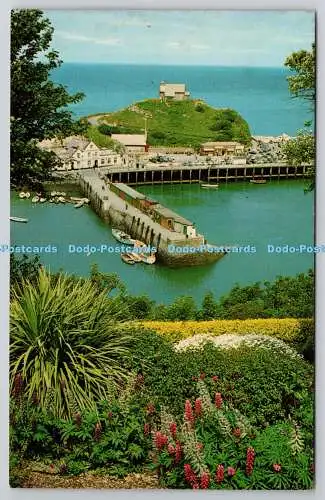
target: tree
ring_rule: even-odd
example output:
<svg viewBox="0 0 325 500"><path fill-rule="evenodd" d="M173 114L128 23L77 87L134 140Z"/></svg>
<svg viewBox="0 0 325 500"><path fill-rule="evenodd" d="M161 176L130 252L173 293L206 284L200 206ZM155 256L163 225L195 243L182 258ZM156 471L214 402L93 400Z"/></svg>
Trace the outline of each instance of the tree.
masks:
<svg viewBox="0 0 325 500"><path fill-rule="evenodd" d="M38 181L42 181L50 177L51 171L58 161L54 154L40 150L37 145L40 140L57 136L64 137L72 133L79 133L87 129L84 121L73 121L72 112L68 110L67 105L79 102L84 96L81 92L70 96L64 86L53 83L50 79L50 73L62 64L57 51L50 49L53 32L53 28L48 19L44 17L42 11L35 9L20 9L12 11L11 18L11 161L11 185L32 185Z"/></svg>
<svg viewBox="0 0 325 500"><path fill-rule="evenodd" d="M312 44L312 48L310 52L305 50L301 50L293 53L287 57L284 64L295 74L291 76L287 77L291 94L295 97L303 98L311 103L312 109L314 109L316 94L316 55L315 44Z"/></svg>
<svg viewBox="0 0 325 500"><path fill-rule="evenodd" d="M286 60L284 65L296 74L287 77L290 93L296 98L300 98L308 101L314 114L316 94L316 55L315 44L313 44L311 51L302 50L292 53ZM298 133L297 137L288 142L282 147L288 162L292 164L299 164L306 163L310 165L308 173L312 180L308 190L314 189L315 185L315 159L316 149L314 134L306 128ZM312 122L310 121L305 123L305 127L310 127Z"/></svg>

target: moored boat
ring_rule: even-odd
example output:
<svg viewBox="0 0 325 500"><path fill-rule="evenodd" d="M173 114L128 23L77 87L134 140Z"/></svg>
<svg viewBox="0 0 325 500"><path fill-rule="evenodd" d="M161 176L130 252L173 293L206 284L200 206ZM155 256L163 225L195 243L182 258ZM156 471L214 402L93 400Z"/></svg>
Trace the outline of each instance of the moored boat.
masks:
<svg viewBox="0 0 325 500"><path fill-rule="evenodd" d="M141 254L140 256L139 254L135 252L131 252L127 254L136 262L142 262Z"/></svg>
<svg viewBox="0 0 325 500"><path fill-rule="evenodd" d="M134 259L128 254L126 253L122 253L121 255L121 259L126 263L130 265L134 265L135 263Z"/></svg>
<svg viewBox="0 0 325 500"><path fill-rule="evenodd" d="M31 195L30 192L26 192L25 194L25 198L29 199Z"/></svg>
<svg viewBox="0 0 325 500"><path fill-rule="evenodd" d="M19 194L19 198L24 199L26 197L26 193L24 192L20 192Z"/></svg>
<svg viewBox="0 0 325 500"><path fill-rule="evenodd" d="M58 194L54 191L53 191L49 194L53 197L54 197Z"/></svg>
<svg viewBox="0 0 325 500"><path fill-rule="evenodd" d="M80 201L74 205L74 208L79 208L83 206L84 205L84 201L82 200Z"/></svg>
<svg viewBox="0 0 325 500"><path fill-rule="evenodd" d="M59 196L61 197L58 197L58 201L62 203L65 203L66 200L65 199L63 196Z"/></svg>
<svg viewBox="0 0 325 500"><path fill-rule="evenodd" d="M151 265L155 263L156 261L156 255L154 254L149 254L148 256L144 254L140 254L141 261L146 264L150 264Z"/></svg>
<svg viewBox="0 0 325 500"><path fill-rule="evenodd" d="M10 221L25 223L29 222L28 221L28 219L24 218L17 217L13 216L10 216Z"/></svg>
<svg viewBox="0 0 325 500"><path fill-rule="evenodd" d="M131 245L133 246L134 242L130 235L127 234L122 231L115 228L112 228L112 234L115 239L119 242L124 244Z"/></svg>
<svg viewBox="0 0 325 500"><path fill-rule="evenodd" d="M46 200L46 198L43 198L43 197L39 199L40 203L44 203Z"/></svg>
<svg viewBox="0 0 325 500"><path fill-rule="evenodd" d="M250 179L250 183L257 184L265 184L267 181L264 179Z"/></svg>
<svg viewBox="0 0 325 500"><path fill-rule="evenodd" d="M38 196L34 196L31 201L33 202L31 203L35 203L39 202L39 197Z"/></svg>
<svg viewBox="0 0 325 500"><path fill-rule="evenodd" d="M218 188L219 186L219 184L201 184L200 186L203 188Z"/></svg>

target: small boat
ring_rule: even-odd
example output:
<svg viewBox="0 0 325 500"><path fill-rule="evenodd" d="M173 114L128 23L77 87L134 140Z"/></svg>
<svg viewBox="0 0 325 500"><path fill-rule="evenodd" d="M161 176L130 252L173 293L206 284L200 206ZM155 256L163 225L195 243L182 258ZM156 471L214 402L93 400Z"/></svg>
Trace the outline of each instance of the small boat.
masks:
<svg viewBox="0 0 325 500"><path fill-rule="evenodd" d="M53 197L54 197L58 194L54 191L53 191L49 194Z"/></svg>
<svg viewBox="0 0 325 500"><path fill-rule="evenodd" d="M74 201L79 202L84 200L86 198L75 197L71 196L70 199L72 201Z"/></svg>
<svg viewBox="0 0 325 500"><path fill-rule="evenodd" d="M65 192L61 192L61 196L64 197L66 196L66 193Z"/></svg>
<svg viewBox="0 0 325 500"><path fill-rule="evenodd" d="M29 199L31 195L30 192L26 192L25 194L25 198Z"/></svg>
<svg viewBox="0 0 325 500"><path fill-rule="evenodd" d="M257 184L265 184L267 181L264 179L250 179L250 183Z"/></svg>
<svg viewBox="0 0 325 500"><path fill-rule="evenodd" d="M39 202L39 197L38 196L34 196L31 201L33 202L31 203L35 203Z"/></svg>
<svg viewBox="0 0 325 500"><path fill-rule="evenodd" d="M24 199L26 197L26 193L22 192L19 193L19 198Z"/></svg>
<svg viewBox="0 0 325 500"><path fill-rule="evenodd" d="M43 197L38 200L42 203L44 203L46 200L46 198L43 198Z"/></svg>
<svg viewBox="0 0 325 500"><path fill-rule="evenodd" d="M65 203L66 201L64 197L63 196L59 196L61 197L58 197L58 201L62 203Z"/></svg>
<svg viewBox="0 0 325 500"><path fill-rule="evenodd" d="M156 256L155 254L151 254L147 256L148 255L142 254L140 254L141 261L146 264L150 264L150 265L155 263L156 261Z"/></svg>
<svg viewBox="0 0 325 500"><path fill-rule="evenodd" d="M219 186L219 184L201 184L201 187L204 188L218 188Z"/></svg>
<svg viewBox="0 0 325 500"><path fill-rule="evenodd" d="M121 259L126 263L130 265L134 265L135 263L135 262L132 257L129 256L131 255L124 253L121 254Z"/></svg>
<svg viewBox="0 0 325 500"><path fill-rule="evenodd" d="M10 217L10 221L25 223L29 222L28 221L28 219L24 218L17 217L11 216Z"/></svg>
<svg viewBox="0 0 325 500"><path fill-rule="evenodd" d="M53 203L54 200L52 198L48 201L51 203Z"/></svg>
<svg viewBox="0 0 325 500"><path fill-rule="evenodd" d="M112 228L112 234L115 239L122 244L133 245L134 240L132 239L130 235L127 234L122 231L115 228Z"/></svg>
<svg viewBox="0 0 325 500"><path fill-rule="evenodd" d="M73 208L79 208L83 206L84 205L84 201L82 200L73 206L75 207Z"/></svg>
<svg viewBox="0 0 325 500"><path fill-rule="evenodd" d="M138 253L134 252L131 252L126 255L128 255L136 262L142 262L142 258L141 257Z"/></svg>
<svg viewBox="0 0 325 500"><path fill-rule="evenodd" d="M55 197L53 201L54 201L54 203L58 204L59 202L59 201L58 197Z"/></svg>

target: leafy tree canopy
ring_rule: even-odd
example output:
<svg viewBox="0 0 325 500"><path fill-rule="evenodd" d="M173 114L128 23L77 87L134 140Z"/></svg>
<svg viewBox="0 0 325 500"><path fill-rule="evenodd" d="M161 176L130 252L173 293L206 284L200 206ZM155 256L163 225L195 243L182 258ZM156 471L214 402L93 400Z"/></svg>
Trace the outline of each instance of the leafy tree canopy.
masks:
<svg viewBox="0 0 325 500"><path fill-rule="evenodd" d="M316 93L316 55L315 44L313 44L311 51L302 50L292 53L285 61L285 66L289 68L295 74L288 77L289 89L293 96L306 99L312 103L312 107L314 108Z"/></svg>
<svg viewBox="0 0 325 500"><path fill-rule="evenodd" d="M38 181L42 181L50 177L51 171L58 160L52 153L41 151L37 146L38 141L56 136L64 137L72 133L79 133L85 130L86 126L84 122L73 122L72 112L68 110L67 106L78 102L84 97L81 92L70 96L64 86L56 84L50 80L50 73L62 64L57 51L51 49L52 36L54 31L49 20L43 16L42 11L35 9L16 9L11 12L11 181L13 186L24 185L32 185Z"/></svg>

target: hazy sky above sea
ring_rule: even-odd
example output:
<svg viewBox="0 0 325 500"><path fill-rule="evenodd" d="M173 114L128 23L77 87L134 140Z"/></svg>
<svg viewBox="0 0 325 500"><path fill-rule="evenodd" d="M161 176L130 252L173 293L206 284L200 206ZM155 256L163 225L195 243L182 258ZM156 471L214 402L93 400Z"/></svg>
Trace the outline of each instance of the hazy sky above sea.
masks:
<svg viewBox="0 0 325 500"><path fill-rule="evenodd" d="M44 12L54 26L53 46L59 53L64 62L107 63L210 65L233 66L282 66L286 57L294 51L305 49L309 50L315 38L315 20L314 13L310 11L110 11L89 11L53 10Z"/></svg>

